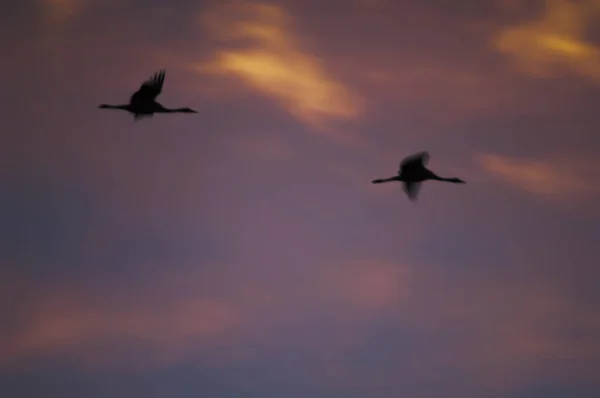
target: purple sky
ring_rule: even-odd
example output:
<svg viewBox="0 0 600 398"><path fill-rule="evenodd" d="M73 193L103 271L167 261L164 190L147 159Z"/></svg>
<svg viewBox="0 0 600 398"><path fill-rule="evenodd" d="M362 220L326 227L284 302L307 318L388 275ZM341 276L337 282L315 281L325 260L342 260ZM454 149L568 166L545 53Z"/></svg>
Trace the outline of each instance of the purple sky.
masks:
<svg viewBox="0 0 600 398"><path fill-rule="evenodd" d="M293 0L265 3L251 1L125 0L22 0L3 11L0 30L4 53L0 182L0 395L8 397L249 398L438 398L588 398L600 396L600 160L600 0L497 1ZM155 70L168 70L160 101L167 107L192 107L198 114L159 115L136 122L127 112L96 109L100 103L123 103ZM426 182L416 203L411 203L398 184L371 185L371 179L393 176L403 156L428 149L431 169L442 176L463 178L467 185Z"/></svg>

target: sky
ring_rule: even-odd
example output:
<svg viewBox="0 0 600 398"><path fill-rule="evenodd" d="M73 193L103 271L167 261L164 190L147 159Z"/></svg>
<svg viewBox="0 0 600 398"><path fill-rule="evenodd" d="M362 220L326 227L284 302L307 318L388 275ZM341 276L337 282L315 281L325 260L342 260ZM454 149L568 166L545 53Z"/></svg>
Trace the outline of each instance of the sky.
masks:
<svg viewBox="0 0 600 398"><path fill-rule="evenodd" d="M0 387L4 397L227 398L234 397L411 398L589 398L600 396L600 159L600 0L468 0L444 1L352 0L212 1L171 0L21 0L0 15L3 87L0 180ZM198 114L165 114L138 121L124 111L98 109L99 103L124 104L145 79L163 67L167 74L160 102L167 107L192 107ZM426 149L431 155L428 166L439 175L464 179L467 185L425 182L415 203L407 199L400 184L371 185L371 179L394 176L401 158Z"/></svg>

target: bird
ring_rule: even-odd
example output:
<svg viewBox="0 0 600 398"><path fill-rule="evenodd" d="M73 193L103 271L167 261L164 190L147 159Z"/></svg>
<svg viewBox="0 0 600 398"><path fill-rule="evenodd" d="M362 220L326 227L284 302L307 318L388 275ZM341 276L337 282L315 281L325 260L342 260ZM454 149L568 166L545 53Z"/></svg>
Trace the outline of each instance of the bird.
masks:
<svg viewBox="0 0 600 398"><path fill-rule="evenodd" d="M404 183L403 187L405 192L411 201L416 201L420 187L422 182L428 180L433 180L450 182L455 183L467 183L459 178L444 178L437 175L425 167L429 159L429 152L423 151L409 156L403 159L400 164L397 176L383 179L376 179L372 181L373 184L377 184L395 181L399 181Z"/></svg>
<svg viewBox="0 0 600 398"><path fill-rule="evenodd" d="M131 96L128 104L118 105L113 105L101 104L98 108L105 109L120 109L130 112L134 117L134 122L144 117L151 117L156 113L198 113L190 108L178 108L172 109L166 108L155 100L161 92L165 78L165 70L160 70L143 83L137 91Z"/></svg>

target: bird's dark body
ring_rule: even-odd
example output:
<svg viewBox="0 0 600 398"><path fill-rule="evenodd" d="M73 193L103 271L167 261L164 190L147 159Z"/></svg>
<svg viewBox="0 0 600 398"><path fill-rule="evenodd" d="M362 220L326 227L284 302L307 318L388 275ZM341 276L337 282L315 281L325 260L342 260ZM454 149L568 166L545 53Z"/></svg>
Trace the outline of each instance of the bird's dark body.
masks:
<svg viewBox="0 0 600 398"><path fill-rule="evenodd" d="M426 169L421 170L416 170L411 173L401 172L398 177L400 181L421 182L432 179L436 179L437 175Z"/></svg>
<svg viewBox="0 0 600 398"><path fill-rule="evenodd" d="M140 101L132 103L129 112L133 114L135 119L139 119L145 117L152 117L156 113L168 113L166 109L160 104L156 102L152 103L147 103Z"/></svg>

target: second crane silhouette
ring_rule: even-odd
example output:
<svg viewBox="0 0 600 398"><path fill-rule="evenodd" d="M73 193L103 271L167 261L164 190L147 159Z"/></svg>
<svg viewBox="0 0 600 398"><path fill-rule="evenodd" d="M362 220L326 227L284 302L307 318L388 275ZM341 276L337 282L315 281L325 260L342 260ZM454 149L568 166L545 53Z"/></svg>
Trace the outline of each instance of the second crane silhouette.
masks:
<svg viewBox="0 0 600 398"><path fill-rule="evenodd" d="M450 182L455 183L464 183L466 182L458 178L444 178L440 177L425 167L429 158L428 152L421 152L405 158L400 164L398 175L390 178L382 179L376 179L371 182L375 184L383 183L393 181L399 181L404 183L404 190L411 201L416 200L419 192L420 187L422 182L428 180L433 180Z"/></svg>
<svg viewBox="0 0 600 398"><path fill-rule="evenodd" d="M161 93L165 77L165 70L160 70L143 83L139 89L131 96L129 104L117 105L112 105L102 104L98 108L107 109L119 109L127 111L134 115L134 121L144 117L152 117L154 113L198 113L190 108L176 108L172 109L166 108L156 101L157 96Z"/></svg>

